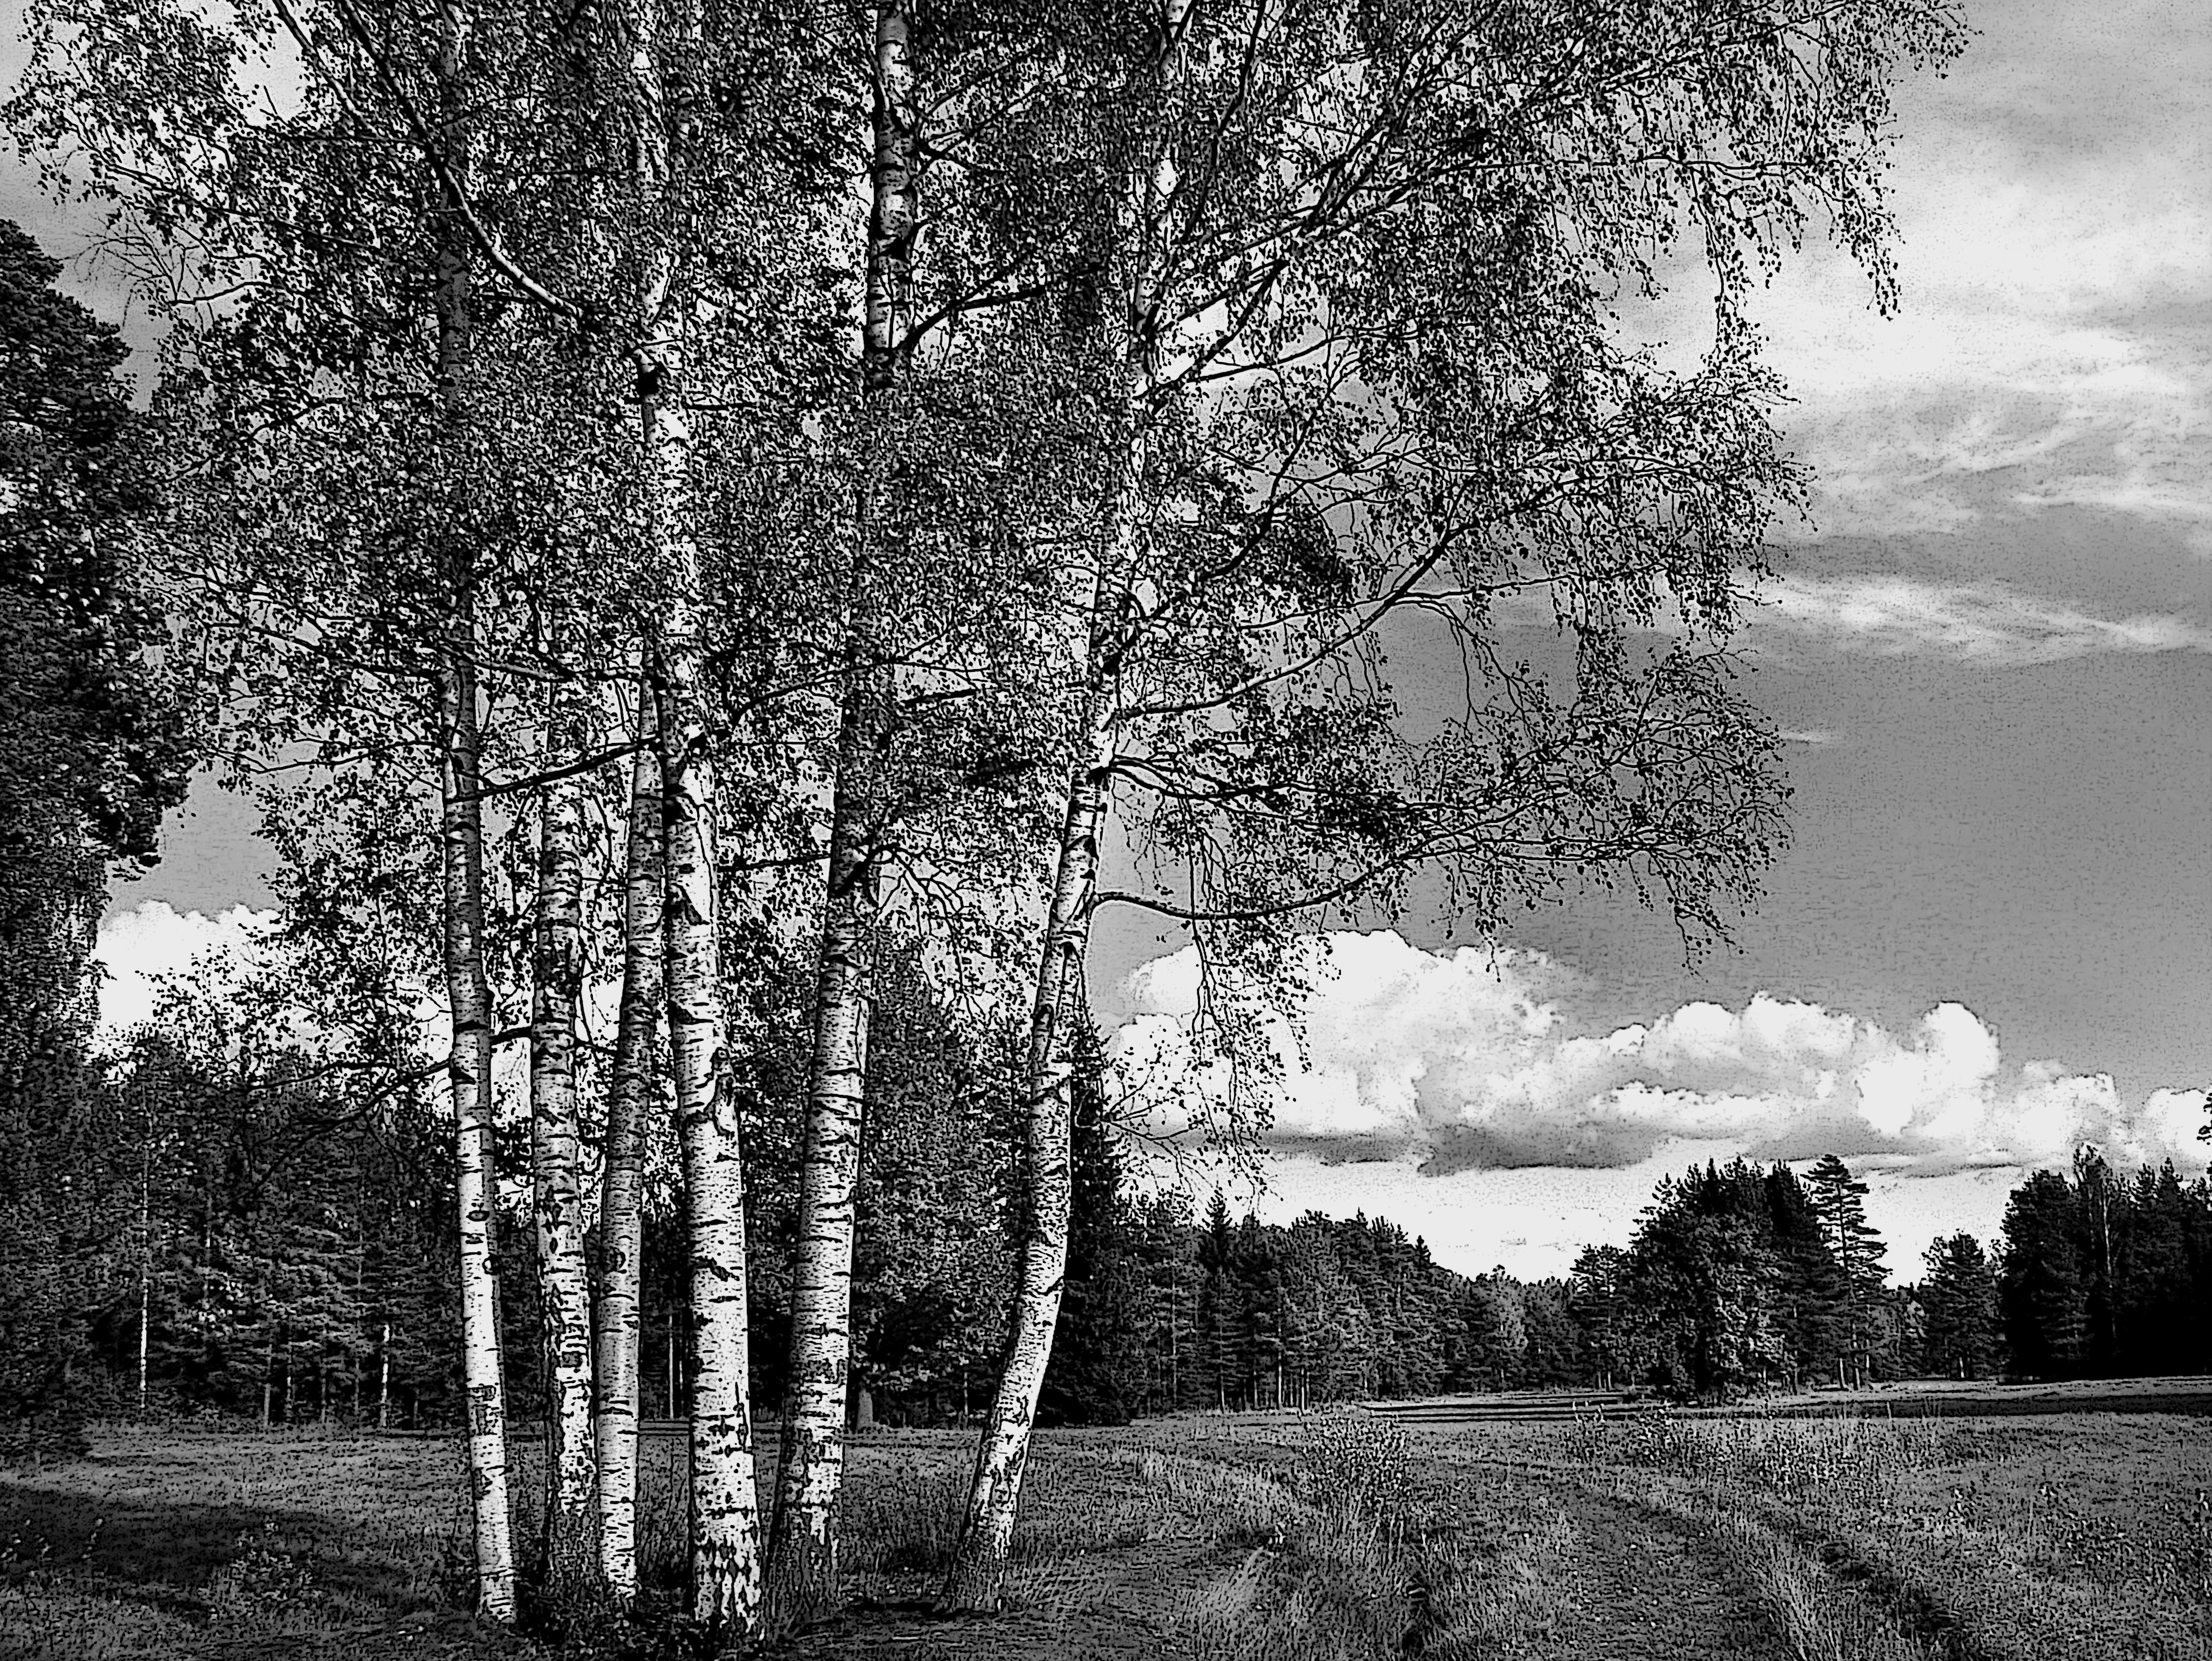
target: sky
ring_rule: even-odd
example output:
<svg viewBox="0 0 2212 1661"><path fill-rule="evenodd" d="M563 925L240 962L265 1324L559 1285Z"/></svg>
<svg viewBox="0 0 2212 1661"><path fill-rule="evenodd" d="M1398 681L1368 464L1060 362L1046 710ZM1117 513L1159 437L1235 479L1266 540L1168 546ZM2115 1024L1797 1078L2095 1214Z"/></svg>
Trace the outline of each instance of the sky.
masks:
<svg viewBox="0 0 2212 1661"><path fill-rule="evenodd" d="M1708 1158L1842 1155L1870 1180L1869 1209L1904 1279L1938 1232L1995 1233L2011 1185L2092 1139L2114 1156L2204 1169L2198 1107L2212 1073L2212 11L2197 0L1984 0L1967 14L1979 33L1950 74L1903 87L1892 179L1903 308L1884 319L1850 263L1811 246L1755 307L1793 398L1782 424L1820 479L1810 527L1792 528L1779 550L1785 577L1743 638L1752 695L1789 733L1796 837L1731 951L1689 970L1667 919L1601 897L1530 916L1494 953L1405 925L1336 937L1306 1025L1310 1049L1278 1111L1265 1216L1360 1209L1398 1220L1459 1269L1562 1274L1583 1244L1625 1241L1658 1175ZM246 805L204 786L169 827L162 865L114 894L101 941L122 1010L147 969L245 927L266 860ZM1090 970L1094 1002L1122 1054L1146 1056L1189 1005L1189 962L1146 923L1106 915ZM0 174L0 207L67 253L82 233L37 202L21 171ZM1654 323L1688 338L1705 297L1685 292ZM96 310L118 317L120 297L82 269L70 278Z"/></svg>

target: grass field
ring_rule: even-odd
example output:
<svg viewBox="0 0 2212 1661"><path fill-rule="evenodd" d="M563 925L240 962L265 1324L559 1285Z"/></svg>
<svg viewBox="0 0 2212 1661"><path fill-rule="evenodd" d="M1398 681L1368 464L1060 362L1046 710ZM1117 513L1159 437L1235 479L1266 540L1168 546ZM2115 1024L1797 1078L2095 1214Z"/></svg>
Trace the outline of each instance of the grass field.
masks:
<svg viewBox="0 0 2212 1661"><path fill-rule="evenodd" d="M925 1603L948 1548L970 1444L952 1433L881 1433L855 1445L847 1522L856 1608L836 1626L775 1647L791 1658L1199 1657L1275 1661L1414 1655L1462 1661L1624 1661L1729 1657L1963 1661L2212 1661L2212 1442L2203 1421L2160 1414L2064 1414L2023 1419L1644 1420L1410 1429L1348 1412L1321 1418L1178 1419L1117 1433L1047 1433L1034 1467L1006 1614L990 1621L937 1621ZM482 1630L466 1615L465 1518L458 1444L412 1439L105 1429L89 1462L0 1479L0 1659L118 1661L123 1658L551 1657L554 1643ZM680 1443L648 1443L647 1572L665 1585L678 1566ZM680 1634L597 1622L571 1654L681 1655Z"/></svg>

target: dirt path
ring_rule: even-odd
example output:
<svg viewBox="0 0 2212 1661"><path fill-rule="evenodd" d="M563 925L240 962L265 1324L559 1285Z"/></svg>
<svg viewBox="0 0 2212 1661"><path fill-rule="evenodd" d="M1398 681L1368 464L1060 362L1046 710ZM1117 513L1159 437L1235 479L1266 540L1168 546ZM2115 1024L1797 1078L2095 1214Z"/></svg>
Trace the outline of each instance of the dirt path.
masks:
<svg viewBox="0 0 2212 1661"><path fill-rule="evenodd" d="M1178 1598L1204 1598L1211 1587L1235 1579L1245 1556L1200 1541L1169 1540L1089 1553L1066 1564L1023 1575L1018 1596L1028 1604L990 1618L945 1619L929 1614L925 1595L935 1582L916 1583L912 1601L856 1607L835 1622L770 1652L780 1661L1155 1661L1172 1651L1159 1615Z"/></svg>
<svg viewBox="0 0 2212 1661"><path fill-rule="evenodd" d="M1486 1486L1468 1498L1468 1512L1547 1511L1565 1522L1509 1571L1523 1581L1535 1619L1507 1614L1480 1632L1410 1637L1406 1656L1483 1657L1484 1661L1790 1661L1790 1652L1717 1542L1692 1524L1594 1494L1570 1482L1489 1470L1467 1479ZM1194 1653L1170 1640L1160 1615L1170 1608L1233 1600L1253 1571L1249 1554L1194 1540L1172 1540L1091 1553L1027 1585L1031 1606L987 1621L944 1621L928 1615L917 1583L914 1602L856 1609L837 1622L774 1652L799 1661L1152 1661ZM1494 1609L1516 1602L1509 1592Z"/></svg>
<svg viewBox="0 0 2212 1661"><path fill-rule="evenodd" d="M1564 1483L1545 1488L1565 1512L1574 1534L1565 1561L1558 1565L1569 1603L1551 1646L1531 1652L1530 1661L1787 1661L1790 1652L1743 1581L1713 1541L1691 1524Z"/></svg>

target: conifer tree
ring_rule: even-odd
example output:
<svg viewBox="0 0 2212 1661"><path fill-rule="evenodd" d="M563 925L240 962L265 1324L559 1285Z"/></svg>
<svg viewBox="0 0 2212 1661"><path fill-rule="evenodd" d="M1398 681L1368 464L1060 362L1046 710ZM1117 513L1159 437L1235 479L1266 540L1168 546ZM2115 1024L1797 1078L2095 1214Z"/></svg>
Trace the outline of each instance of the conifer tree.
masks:
<svg viewBox="0 0 2212 1661"><path fill-rule="evenodd" d="M2003 1220L1997 1281L1997 1299L2005 1349L2012 1366L2028 1376L2052 1378L2076 1377L2084 1365L2088 1332L2089 1277L2082 1260L2075 1197L2064 1177L2039 1170L2010 1195Z"/></svg>
<svg viewBox="0 0 2212 1661"><path fill-rule="evenodd" d="M1124 1171L1112 1124L1103 1057L1094 1027L1077 1037L1071 1149L1073 1178L1067 1282L1039 1411L1048 1421L1073 1424L1125 1424L1141 1409L1146 1390L1145 1286L1133 1239L1136 1221L1123 1189Z"/></svg>
<svg viewBox="0 0 2212 1661"><path fill-rule="evenodd" d="M1919 1289L1923 1314L1923 1365L1936 1376L1977 1379L1991 1372L1997 1359L1996 1279L1981 1243L1972 1234L1962 1232L1931 1242L1925 1256L1925 1276Z"/></svg>
<svg viewBox="0 0 2212 1661"><path fill-rule="evenodd" d="M1839 1368L1847 1363L1853 1381L1863 1386L1870 1375L1881 1331L1878 1314L1885 1278L1882 1260L1886 1249L1880 1235L1866 1220L1863 1202L1868 1189L1837 1155L1826 1154L1807 1171L1804 1180L1829 1250L1842 1279L1844 1355L1839 1357Z"/></svg>

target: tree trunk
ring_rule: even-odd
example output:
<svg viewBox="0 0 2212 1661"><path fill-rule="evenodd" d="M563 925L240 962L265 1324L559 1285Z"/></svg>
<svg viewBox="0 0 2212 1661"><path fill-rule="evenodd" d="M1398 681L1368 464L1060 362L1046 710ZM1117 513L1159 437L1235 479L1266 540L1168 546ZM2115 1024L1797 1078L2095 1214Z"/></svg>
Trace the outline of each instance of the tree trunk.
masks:
<svg viewBox="0 0 2212 1661"><path fill-rule="evenodd" d="M512 1552L493 1214L495 1195L489 995L483 960L483 845L472 605L466 598L441 680L445 963L452 1027L449 1082L459 1133L456 1172L463 1360L480 1613L495 1621L512 1621L515 1612L515 1579Z"/></svg>
<svg viewBox="0 0 2212 1661"><path fill-rule="evenodd" d="M446 530L446 562L452 608L439 681L438 744L441 772L444 954L452 1031L449 1078L458 1132L456 1177L463 1361L480 1615L509 1623L516 1613L505 1435L505 1410L495 1260L491 1010L483 958L482 787L474 550L456 526ZM471 344L470 247L456 202L447 199L434 214L438 393L446 438L456 440L467 416L463 385ZM470 19L455 0L440 0L434 52L441 149L455 188L466 189L471 163L465 64Z"/></svg>
<svg viewBox="0 0 2212 1661"><path fill-rule="evenodd" d="M150 1299L150 1274L142 1265L137 1353L137 1395L138 1411L142 1420L148 1408Z"/></svg>
<svg viewBox="0 0 2212 1661"><path fill-rule="evenodd" d="M653 1091L651 1044L662 995L661 946L665 880L661 839L661 774L649 683L641 676L626 855L623 977L609 1092L601 1210L604 1275L598 1311L599 1459L602 1573L610 1591L626 1602L636 1593L635 1532L641 1263L641 1130Z"/></svg>
<svg viewBox="0 0 2212 1661"><path fill-rule="evenodd" d="M1071 1191L1072 1057L1066 1028L1077 1013L1113 740L1110 701L1103 689L1093 691L1088 713L1089 746L1067 803L1036 993L1024 1083L1025 1213L1011 1337L1001 1378L983 1432L957 1543L939 1603L949 1610L994 1610L1000 1605L1033 1422L1056 1327L1066 1266Z"/></svg>
<svg viewBox="0 0 2212 1661"><path fill-rule="evenodd" d="M1122 228L1139 251L1128 283L1130 334L1124 346L1124 442L1115 489L1083 606L1087 623L1080 747L1071 772L1035 995L1020 1106L1024 1127L1026 1213L1006 1361L982 1435L957 1543L939 1602L948 1610L991 1610L1000 1604L1033 1421L1052 1348L1065 1278L1071 1201L1072 1061L1066 1031L1079 1001L1102 827L1116 744L1115 691L1124 642L1123 599L1139 545L1151 391L1157 367L1155 271L1165 241L1167 206L1151 171L1132 183L1141 227ZM1183 0L1169 0L1163 75L1180 35Z"/></svg>
<svg viewBox="0 0 2212 1661"><path fill-rule="evenodd" d="M579 1156L578 1104L574 1062L575 1018L582 977L580 916L582 782L579 776L553 782L540 791L540 852L535 909L531 1068L532 1147L548 1415L544 1533L545 1588L557 1603L572 1601L587 1589L598 1572L595 1450L592 1432L591 1314ZM568 689L556 687L549 698L545 757L550 766L562 764L583 749L583 736Z"/></svg>
<svg viewBox="0 0 2212 1661"><path fill-rule="evenodd" d="M815 1044L800 1157L789 1379L768 1569L772 1619L783 1630L809 1624L836 1609L841 1599L836 1521L843 1462L850 1351L854 1208L866 1062L873 902L867 801L873 749L865 693L849 686L840 752L840 776L833 812L830 880L817 982ZM875 665L852 666L858 677L873 679Z"/></svg>
<svg viewBox="0 0 2212 1661"><path fill-rule="evenodd" d="M761 1593L759 1524L750 1420L748 1301L744 1193L737 1105L724 1085L724 1033L719 954L719 800L714 757L704 715L704 648L697 554L684 520L691 435L678 396L681 364L672 325L651 344L640 390L653 478L655 531L670 594L658 643L659 739L661 748L666 869L665 975L672 1072L690 1215L691 1345L690 1518L692 1617L727 1641L748 1640L757 1626ZM653 314L670 319L674 308L660 305Z"/></svg>
<svg viewBox="0 0 2212 1661"><path fill-rule="evenodd" d="M882 830L876 777L886 742L890 672L884 654L878 559L901 428L895 410L898 337L908 301L917 195L917 113L905 0L881 0L877 10L872 121L873 139L862 354L872 453L862 490L847 609L847 643L813 1052L801 1150L790 1372L768 1566L773 1620L784 1630L811 1623L841 1603L837 1527L850 1370L854 1196L858 1171L867 1040L878 838Z"/></svg>

